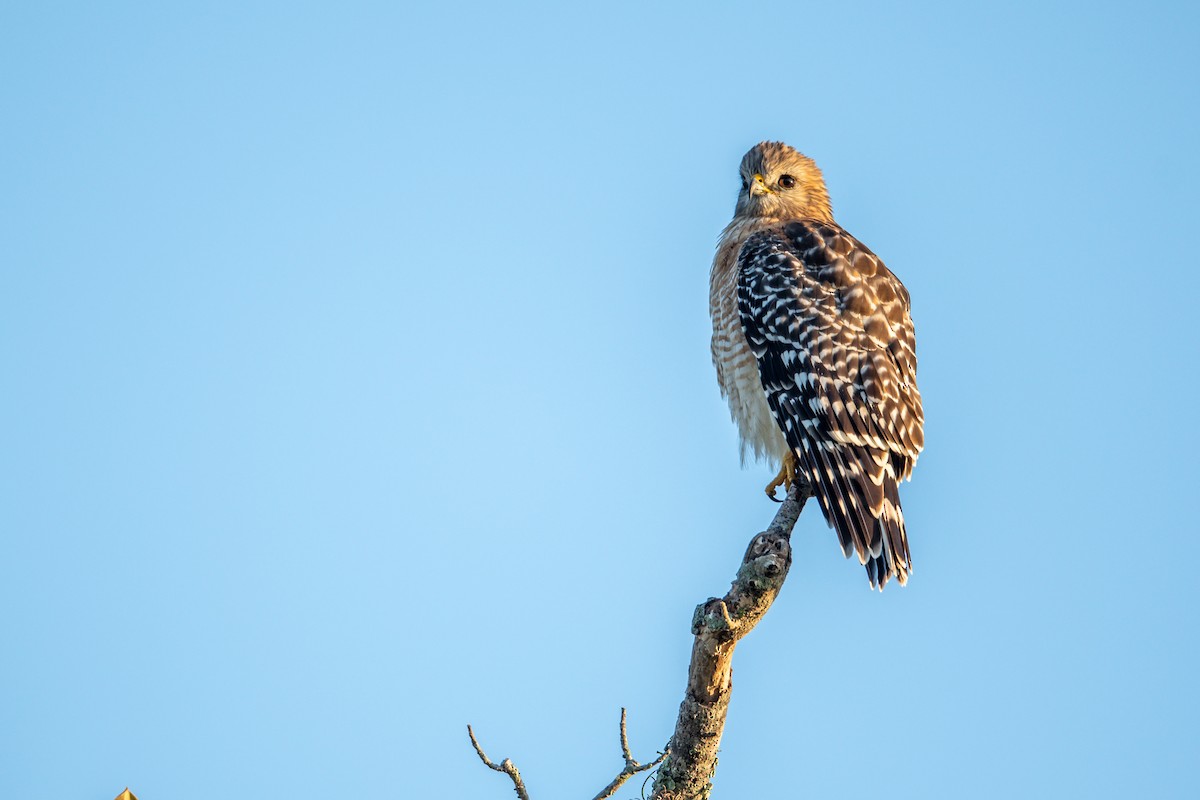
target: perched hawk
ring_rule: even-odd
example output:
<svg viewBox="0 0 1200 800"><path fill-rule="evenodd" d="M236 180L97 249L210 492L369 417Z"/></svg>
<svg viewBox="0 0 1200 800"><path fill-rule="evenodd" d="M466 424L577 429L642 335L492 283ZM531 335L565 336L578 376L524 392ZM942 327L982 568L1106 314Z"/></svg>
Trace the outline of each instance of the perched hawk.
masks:
<svg viewBox="0 0 1200 800"><path fill-rule="evenodd" d="M765 141L751 149L740 162L741 188L732 222L723 230L711 270L710 303L713 325L712 353L720 385L740 433L743 461L749 455L781 465L779 474L766 489L769 495L798 476L810 484L828 523L836 530L845 557L856 552L873 588L881 589L893 575L903 586L911 571L911 560L898 491L898 482L909 477L923 445L923 411L916 383L915 343L907 290L873 252L835 223L822 174L813 161L785 144Z"/></svg>

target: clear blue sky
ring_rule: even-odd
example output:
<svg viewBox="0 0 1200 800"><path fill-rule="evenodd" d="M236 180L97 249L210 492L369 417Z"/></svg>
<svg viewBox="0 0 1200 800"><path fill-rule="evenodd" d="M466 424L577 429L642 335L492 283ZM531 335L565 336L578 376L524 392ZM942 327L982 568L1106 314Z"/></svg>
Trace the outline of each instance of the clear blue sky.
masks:
<svg viewBox="0 0 1200 800"><path fill-rule="evenodd" d="M505 798L512 788L477 762L464 733L471 721L493 757L517 760L536 800L592 796L620 767L615 725L624 704L636 755L649 759L669 736L682 693L693 605L725 589L749 537L770 519L765 466L743 469L708 357L707 274L716 237L733 210L738 158L764 137L789 141L824 167L838 220L879 254L912 290L928 447L903 495L917 571L908 587L874 594L811 507L796 530L797 562L779 602L737 652L733 704L717 777L718 797L1194 797L1198 743L1197 422L1198 11L1189 3L516 5L45 3L7 4L0 12L0 244L0 560L1 564L0 795L109 800L128 784L144 800L244 797Z"/></svg>

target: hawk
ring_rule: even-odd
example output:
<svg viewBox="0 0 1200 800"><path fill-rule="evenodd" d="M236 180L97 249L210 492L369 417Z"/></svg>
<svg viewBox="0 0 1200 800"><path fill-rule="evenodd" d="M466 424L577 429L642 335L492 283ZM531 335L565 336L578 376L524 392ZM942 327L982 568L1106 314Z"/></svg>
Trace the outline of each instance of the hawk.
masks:
<svg viewBox="0 0 1200 800"><path fill-rule="evenodd" d="M897 484L910 476L923 444L923 411L916 383L915 343L908 291L873 252L835 223L822 174L813 161L784 143L762 142L750 150L740 163L741 186L733 219L721 234L710 277L710 308L713 324L712 353L720 386L738 428L743 462L750 455L779 465L779 474L766 488L768 496L800 477L810 486L847 559L854 553L865 567L871 587L882 589L892 576L905 585L912 566Z"/></svg>

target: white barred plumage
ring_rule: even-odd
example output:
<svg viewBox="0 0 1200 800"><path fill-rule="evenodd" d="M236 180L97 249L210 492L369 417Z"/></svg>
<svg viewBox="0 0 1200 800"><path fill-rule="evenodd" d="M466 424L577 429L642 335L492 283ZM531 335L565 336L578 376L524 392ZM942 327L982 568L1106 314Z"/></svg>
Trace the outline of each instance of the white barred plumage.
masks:
<svg viewBox="0 0 1200 800"><path fill-rule="evenodd" d="M897 483L909 477L923 445L923 413L916 381L915 343L907 290L872 252L834 222L823 178L815 163L785 144L764 141L750 150L741 162L742 187L733 220L721 236L711 274L710 304L714 327L712 350L720 384L740 433L743 460L749 455L792 466L810 485L847 558L855 552L867 571L871 586L881 589L892 576L905 584L912 567Z"/></svg>

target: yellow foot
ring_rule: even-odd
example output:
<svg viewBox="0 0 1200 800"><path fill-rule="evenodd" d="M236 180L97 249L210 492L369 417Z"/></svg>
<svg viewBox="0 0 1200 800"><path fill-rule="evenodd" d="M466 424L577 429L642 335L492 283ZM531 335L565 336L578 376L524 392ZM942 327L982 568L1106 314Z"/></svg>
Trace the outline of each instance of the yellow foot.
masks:
<svg viewBox="0 0 1200 800"><path fill-rule="evenodd" d="M765 487L765 491L768 497L777 502L783 502L775 496L775 490L780 486L785 487L785 493L795 481L796 472L794 455L789 451L784 456L780 470L773 480Z"/></svg>

